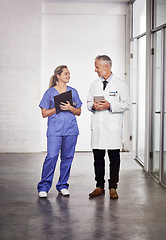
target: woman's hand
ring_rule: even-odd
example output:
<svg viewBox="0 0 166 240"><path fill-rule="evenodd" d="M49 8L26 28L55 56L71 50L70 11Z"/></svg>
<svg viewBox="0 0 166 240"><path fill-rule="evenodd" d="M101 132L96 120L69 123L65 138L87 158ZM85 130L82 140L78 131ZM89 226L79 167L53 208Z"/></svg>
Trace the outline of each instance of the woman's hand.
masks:
<svg viewBox="0 0 166 240"><path fill-rule="evenodd" d="M81 108L76 108L72 106L71 105L69 101L66 102L68 103L65 103L61 102L60 107L62 110L66 111L67 110L74 114L75 115L80 116L81 112Z"/></svg>
<svg viewBox="0 0 166 240"><path fill-rule="evenodd" d="M65 111L68 110L70 111L71 107L71 105L69 101L66 102L68 103L65 103L61 102L60 107L61 109Z"/></svg>

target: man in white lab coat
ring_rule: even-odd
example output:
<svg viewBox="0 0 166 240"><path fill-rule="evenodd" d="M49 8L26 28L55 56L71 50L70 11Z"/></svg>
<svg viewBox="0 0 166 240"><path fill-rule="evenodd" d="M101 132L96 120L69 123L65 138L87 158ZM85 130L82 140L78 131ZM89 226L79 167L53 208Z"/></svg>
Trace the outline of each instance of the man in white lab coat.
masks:
<svg viewBox="0 0 166 240"><path fill-rule="evenodd" d="M112 65L112 61L108 56L104 55L98 55L95 60L95 70L100 78L93 82L90 88L88 96L87 103L88 110L92 112L91 125L91 143L93 151L94 159L94 168L95 172L96 188L93 192L88 195L91 197L96 197L105 194L105 188L104 190L105 180L105 153L107 149L110 163L110 178L108 181L109 185L110 197L112 199L117 199L118 197L117 191L116 191L119 180L120 158L120 153L122 136L123 118L124 111L128 110L130 106L130 102L128 88L126 83L115 76L111 71Z"/></svg>

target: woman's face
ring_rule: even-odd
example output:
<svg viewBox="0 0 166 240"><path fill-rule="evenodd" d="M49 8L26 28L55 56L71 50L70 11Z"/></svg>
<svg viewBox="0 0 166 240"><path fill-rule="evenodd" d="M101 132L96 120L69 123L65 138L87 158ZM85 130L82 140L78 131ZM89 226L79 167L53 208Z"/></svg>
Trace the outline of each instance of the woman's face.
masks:
<svg viewBox="0 0 166 240"><path fill-rule="evenodd" d="M70 73L68 69L69 68L64 68L61 74L56 76L58 77L58 83L60 81L64 83L68 83L70 79Z"/></svg>

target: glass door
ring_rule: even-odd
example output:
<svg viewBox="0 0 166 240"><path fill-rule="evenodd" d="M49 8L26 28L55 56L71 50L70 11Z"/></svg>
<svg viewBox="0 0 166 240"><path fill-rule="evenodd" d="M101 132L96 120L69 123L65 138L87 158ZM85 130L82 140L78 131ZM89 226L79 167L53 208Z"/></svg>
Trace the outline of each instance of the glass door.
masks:
<svg viewBox="0 0 166 240"><path fill-rule="evenodd" d="M145 135L145 95L146 97L145 90L145 83L146 83L145 79L146 59L146 36L136 39L134 39L131 45L132 46L131 51L132 51L131 66L132 70L130 74L131 74L131 81L130 85L131 91L130 95L132 103L131 110L130 108L132 118L131 119L131 124L132 122L131 129L131 150L133 157L137 159L141 164L144 164L144 157Z"/></svg>
<svg viewBox="0 0 166 240"><path fill-rule="evenodd" d="M163 147L164 145L163 149L164 147L163 156L163 164L162 179L163 182L166 186L166 30L164 33L164 48L163 46L164 52L164 125L163 123L164 127L163 125L164 130L163 132L164 134L163 133L164 137L164 142Z"/></svg>
<svg viewBox="0 0 166 240"><path fill-rule="evenodd" d="M160 136L161 130L161 88L162 90L161 81L161 58L162 50L161 52L162 47L161 42L161 31L154 33L154 50L153 69L153 151L152 170L152 174L159 180L160 159L160 153L161 147L160 149L161 143L161 134Z"/></svg>
<svg viewBox="0 0 166 240"><path fill-rule="evenodd" d="M131 147L130 145L132 155L134 159L136 158L137 154L136 148L137 142L137 88L138 90L137 83L137 68L138 64L137 59L137 39L134 39L131 43L131 50L132 56L130 62L131 67L130 70L131 70L130 75L130 87L131 91L130 92L130 96L132 104L130 109L131 115L130 113L131 130L130 137L131 143Z"/></svg>
<svg viewBox="0 0 166 240"><path fill-rule="evenodd" d="M138 89L137 87L138 95L138 104L137 108L138 114L137 113L138 119L138 126L137 141L138 139L137 146L137 157L143 164L144 162L144 155L145 137L145 99L146 93L145 95L146 71L145 73L146 65L146 36L144 36L138 39Z"/></svg>

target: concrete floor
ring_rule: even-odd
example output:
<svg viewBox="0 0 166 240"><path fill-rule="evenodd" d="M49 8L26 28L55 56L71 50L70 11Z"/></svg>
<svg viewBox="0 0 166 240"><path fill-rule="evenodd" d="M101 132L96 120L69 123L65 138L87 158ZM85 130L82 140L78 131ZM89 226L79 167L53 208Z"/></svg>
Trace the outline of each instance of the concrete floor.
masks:
<svg viewBox="0 0 166 240"><path fill-rule="evenodd" d="M119 200L110 200L107 188L105 196L101 196L97 198L89 199L88 195L95 187L93 168L93 160L92 153L76 153L73 164L69 183L71 196L67 197L60 196L54 187L58 178L59 170L59 163L57 166L53 185L50 191L47 199L39 199L36 188L37 183L40 179L42 164L44 160L45 153L39 154L0 154L0 191L1 195L0 200L0 240L91 240L95 239L106 240L166 240L166 190L152 181L150 177L145 174L139 165L132 159L128 153L121 153L121 164L120 181L118 190L119 196ZM106 161L106 172L108 172L108 158ZM105 177L108 178L108 173ZM106 181L106 187L108 186Z"/></svg>

